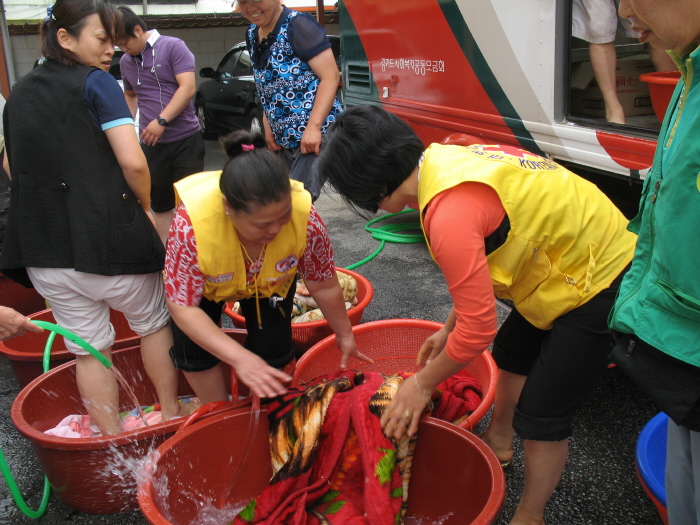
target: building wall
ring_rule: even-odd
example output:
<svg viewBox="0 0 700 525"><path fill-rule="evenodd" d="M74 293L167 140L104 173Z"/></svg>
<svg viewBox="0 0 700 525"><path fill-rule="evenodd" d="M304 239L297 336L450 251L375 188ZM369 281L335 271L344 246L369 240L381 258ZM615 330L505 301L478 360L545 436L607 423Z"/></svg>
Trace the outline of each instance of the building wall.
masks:
<svg viewBox="0 0 700 525"><path fill-rule="evenodd" d="M185 41L189 48L195 55L195 70L197 81L204 80L199 77L198 73L200 69L207 66L216 68L227 50L234 45L245 40L246 25L236 27L167 29L158 30L162 34L178 37ZM14 64L15 80L19 78L31 70L35 61L40 55L40 41L38 35L15 35L10 37L10 42ZM327 24L326 29L328 34L339 34L339 24Z"/></svg>

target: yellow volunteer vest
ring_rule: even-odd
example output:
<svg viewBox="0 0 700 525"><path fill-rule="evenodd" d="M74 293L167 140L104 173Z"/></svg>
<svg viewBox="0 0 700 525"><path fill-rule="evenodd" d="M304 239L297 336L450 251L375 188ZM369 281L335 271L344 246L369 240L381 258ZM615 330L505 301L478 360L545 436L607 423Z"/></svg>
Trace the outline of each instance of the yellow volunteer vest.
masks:
<svg viewBox="0 0 700 525"><path fill-rule="evenodd" d="M233 301L253 297L256 293L255 286L246 284L245 261L237 232L225 212L223 205L223 195L219 189L220 171L195 174L175 183L176 199L184 203L192 223L197 244L198 262L205 279L204 297L214 301ZM311 196L298 181L290 181L292 188L292 201L293 211L291 221L284 225L274 241L267 245L263 264L257 279L257 297L271 297L274 293L284 297L293 283L297 270L298 262L306 247L308 217L311 207Z"/></svg>
<svg viewBox="0 0 700 525"><path fill-rule="evenodd" d="M606 196L593 184L575 175L556 163L513 147L477 145L467 147L433 144L426 150L418 186L418 198L422 221L427 204L438 194L463 182L471 181L487 184L497 192L510 221L510 229L505 243L487 257L492 283L497 297L512 300L517 309L527 320L540 329L550 329L555 319L589 300L602 290L607 288L632 259L637 236L626 230L628 221Z"/></svg>

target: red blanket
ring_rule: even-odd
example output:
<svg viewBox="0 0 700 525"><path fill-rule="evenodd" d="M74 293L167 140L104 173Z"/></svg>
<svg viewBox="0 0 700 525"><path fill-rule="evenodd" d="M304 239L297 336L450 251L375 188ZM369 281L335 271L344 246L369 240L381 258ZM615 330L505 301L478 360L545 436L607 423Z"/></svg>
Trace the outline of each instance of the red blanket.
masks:
<svg viewBox="0 0 700 525"><path fill-rule="evenodd" d="M323 378L302 388L290 388L287 394L274 399L268 410L273 477L263 493L248 505L233 522L234 525L260 524L277 525L391 525L402 522L405 513L412 459L416 438L404 438L399 442L385 437L381 429L380 416L407 374L385 377L374 371L363 374L343 372ZM473 395L459 398L452 391L471 390L463 379L442 383L433 396L434 414L458 418L475 408Z"/></svg>

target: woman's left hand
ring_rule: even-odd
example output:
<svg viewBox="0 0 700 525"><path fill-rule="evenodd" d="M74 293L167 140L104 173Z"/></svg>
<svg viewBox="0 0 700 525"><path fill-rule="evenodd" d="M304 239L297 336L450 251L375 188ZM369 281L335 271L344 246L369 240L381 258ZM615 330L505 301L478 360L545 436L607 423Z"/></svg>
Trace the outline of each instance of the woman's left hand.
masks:
<svg viewBox="0 0 700 525"><path fill-rule="evenodd" d="M352 357L372 363L375 363L371 358L363 354L358 351L354 337L351 333L349 336L344 336L336 335L336 344L341 349L342 355L340 365L343 369L347 367L349 359Z"/></svg>
<svg viewBox="0 0 700 525"><path fill-rule="evenodd" d="M399 388L393 400L385 410L380 420L385 435L389 438L394 438L399 441L406 433L410 438L417 432L419 421L430 399L411 384L414 380L413 377L407 377Z"/></svg>
<svg viewBox="0 0 700 525"><path fill-rule="evenodd" d="M319 154L322 137L320 129L310 128L312 127L307 127L302 136L300 148L302 154L313 153L318 156Z"/></svg>

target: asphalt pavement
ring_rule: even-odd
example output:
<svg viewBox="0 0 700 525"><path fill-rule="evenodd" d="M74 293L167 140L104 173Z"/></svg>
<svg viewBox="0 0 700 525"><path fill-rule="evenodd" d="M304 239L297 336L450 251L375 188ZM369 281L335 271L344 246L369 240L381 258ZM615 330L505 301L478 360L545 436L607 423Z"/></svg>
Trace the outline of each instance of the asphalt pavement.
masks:
<svg viewBox="0 0 700 525"><path fill-rule="evenodd" d="M591 398L586 402L575 420L569 458L563 477L546 510L545 518L547 525L657 525L661 523L654 507L639 484L634 467L634 449L639 432L658 410L616 367L607 370ZM442 275L430 257L424 243L404 244L387 243L378 256L354 270L371 280L375 290L374 298L363 314L363 322L395 318L414 318L444 322L451 305ZM0 357L0 445L18 485L30 508L38 508L43 485L43 476L32 447L14 427L9 416L10 406L20 390L6 360ZM363 259L376 250L380 243L363 230L366 220L349 211L335 194L323 193L316 205L329 231L335 253L336 266L345 267ZM70 509L52 493L46 514L39 520L30 519L18 510L5 483L0 480L0 525L56 524L93 525L142 525L148 523L139 511L108 515L89 514ZM523 486L522 444L517 438L514 462L506 470L507 488L506 501L497 525L506 525L513 514ZM216 141L207 141L206 169L220 169L226 157ZM408 214L385 221L417 222L417 214ZM498 304L499 317L502 321L508 313L508 306ZM488 415L475 430L482 431L488 421ZM445 474L445 483L449 483L449 473Z"/></svg>

